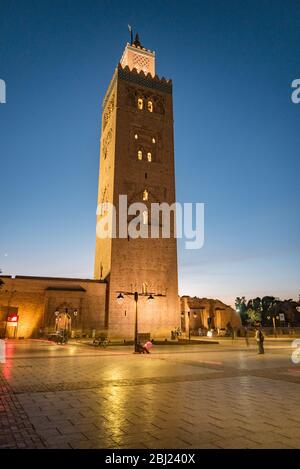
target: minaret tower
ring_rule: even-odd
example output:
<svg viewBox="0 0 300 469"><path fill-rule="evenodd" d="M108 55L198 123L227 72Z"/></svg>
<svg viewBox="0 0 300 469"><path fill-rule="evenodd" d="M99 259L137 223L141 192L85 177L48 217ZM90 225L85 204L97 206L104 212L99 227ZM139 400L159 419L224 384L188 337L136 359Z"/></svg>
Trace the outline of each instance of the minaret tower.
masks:
<svg viewBox="0 0 300 469"><path fill-rule="evenodd" d="M115 206L118 212L120 194L128 196L128 204L135 202L142 202L150 206L152 202L172 204L175 202L175 189L172 84L171 80L161 79L155 74L155 53L143 47L137 34L132 44L127 44L120 62L114 73L103 101L101 147L98 205L109 202ZM141 292L152 292L161 295L150 301L145 296L139 298L139 332L144 333L150 332L152 337L169 337L170 331L180 324L177 272L177 249L173 228L170 238L140 238L134 239L129 236L103 239L96 237L95 272L95 279L107 279L108 285L105 319L105 326L110 337L132 338L134 333L134 302L131 296L126 296L122 305L117 304L118 291ZM146 215L143 222L151 226L151 217ZM97 223L103 214L98 212Z"/></svg>

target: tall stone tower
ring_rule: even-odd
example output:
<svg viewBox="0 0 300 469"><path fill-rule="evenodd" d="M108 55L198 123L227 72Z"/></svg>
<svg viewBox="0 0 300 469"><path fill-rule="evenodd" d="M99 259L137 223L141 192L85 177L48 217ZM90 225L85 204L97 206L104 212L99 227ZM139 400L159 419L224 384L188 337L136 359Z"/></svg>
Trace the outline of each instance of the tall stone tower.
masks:
<svg viewBox="0 0 300 469"><path fill-rule="evenodd" d="M150 207L152 202L173 204L175 200L174 148L173 131L172 82L155 74L155 53L143 48L137 34L133 44L127 44L119 65L115 71L103 101L100 169L98 199L98 204L110 203L119 209L119 195L128 195L128 205L137 202L142 202L149 207L149 213L143 213L143 223L151 227ZM129 236L103 239L97 236L96 241L95 266L95 279L107 279L108 286L104 326L108 329L109 337L134 338L135 304L132 296L126 296L121 306L116 300L119 291L145 293L150 292L159 295L150 300L146 296L139 296L138 307L138 329L140 333L151 333L151 337L169 337L170 331L180 324L177 271L177 248L173 227L170 238L162 238L161 233L158 238L133 238ZM97 213L97 224L103 215L103 211ZM126 219L128 224L133 217L129 215ZM162 229L161 220L157 225Z"/></svg>

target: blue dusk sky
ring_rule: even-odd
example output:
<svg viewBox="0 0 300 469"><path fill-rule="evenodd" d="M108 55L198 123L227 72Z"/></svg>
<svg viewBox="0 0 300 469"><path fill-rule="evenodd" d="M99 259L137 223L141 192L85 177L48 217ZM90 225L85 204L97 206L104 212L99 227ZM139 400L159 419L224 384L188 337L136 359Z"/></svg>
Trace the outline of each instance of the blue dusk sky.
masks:
<svg viewBox="0 0 300 469"><path fill-rule="evenodd" d="M157 74L173 79L177 201L182 202L205 202L205 245L198 251L186 251L181 240L178 245L180 293L219 298L233 305L235 296L262 296L266 294L297 299L300 292L300 222L299 218L300 186L299 178L300 106L291 102L291 82L300 76L300 14L299 1L286 0L126 1L91 0L0 0L0 76L7 84L7 104L0 104L0 204L0 267L4 274L63 276L92 278L93 270L101 113L101 103L113 72L129 39L127 24L132 24L145 47L156 51Z"/></svg>

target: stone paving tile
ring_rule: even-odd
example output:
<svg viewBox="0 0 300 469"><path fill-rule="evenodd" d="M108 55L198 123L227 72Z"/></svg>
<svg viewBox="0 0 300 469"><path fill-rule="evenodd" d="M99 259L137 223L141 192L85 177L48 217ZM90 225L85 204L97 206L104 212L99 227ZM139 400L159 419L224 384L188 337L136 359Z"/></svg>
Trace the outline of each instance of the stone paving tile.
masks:
<svg viewBox="0 0 300 469"><path fill-rule="evenodd" d="M164 354L164 358L152 355L143 360L133 355L121 356L112 353L105 356L81 353L77 356L67 357L68 347L59 353L66 354L49 359L45 347L42 355L37 359L27 351L26 357L10 360L10 380L2 378L2 393L0 397L0 420L3 430L0 439L0 446L12 447L87 448L230 448L299 447L300 429L300 398L298 390L299 376L290 376L282 367L290 367L287 352L281 352L267 360L260 361L248 352L234 350L221 357L221 365L213 363L213 352L200 352ZM7 408L11 395L17 407L7 413ZM2 400L6 412L1 411ZM48 360L51 365L51 373L47 366Z"/></svg>
<svg viewBox="0 0 300 469"><path fill-rule="evenodd" d="M0 449L9 448L44 448L45 446L43 439L39 437L30 421L28 416L24 411L22 406L17 398L13 393L8 384L0 372Z"/></svg>

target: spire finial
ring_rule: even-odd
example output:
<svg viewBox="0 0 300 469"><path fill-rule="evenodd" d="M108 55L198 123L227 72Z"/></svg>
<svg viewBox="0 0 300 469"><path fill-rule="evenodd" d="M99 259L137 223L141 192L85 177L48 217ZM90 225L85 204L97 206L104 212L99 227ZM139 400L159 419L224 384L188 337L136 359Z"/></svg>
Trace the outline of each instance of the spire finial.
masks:
<svg viewBox="0 0 300 469"><path fill-rule="evenodd" d="M134 45L137 47L142 47L139 37L138 33L136 33L135 38L133 44Z"/></svg>

